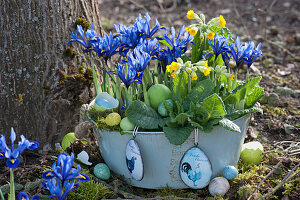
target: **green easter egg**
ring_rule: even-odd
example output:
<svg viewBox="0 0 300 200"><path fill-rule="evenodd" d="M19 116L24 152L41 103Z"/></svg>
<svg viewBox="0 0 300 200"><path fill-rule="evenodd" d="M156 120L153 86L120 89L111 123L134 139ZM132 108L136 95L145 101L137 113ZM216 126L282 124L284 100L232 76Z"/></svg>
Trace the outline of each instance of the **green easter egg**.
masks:
<svg viewBox="0 0 300 200"><path fill-rule="evenodd" d="M170 90L166 85L160 84L155 84L149 88L148 93L149 98L151 107L157 110L159 104L165 100L169 99L171 95L171 91Z"/></svg>
<svg viewBox="0 0 300 200"><path fill-rule="evenodd" d="M169 115L168 114L167 111L164 105L164 101L160 103L158 107L158 112L161 116L165 117ZM166 102L169 108L172 109L173 109L173 103L171 99L167 99L169 100L166 100Z"/></svg>
<svg viewBox="0 0 300 200"><path fill-rule="evenodd" d="M259 164L262 158L261 152L262 153L264 152L263 147L261 143L254 141L256 142L249 142L244 144L242 148L241 154L240 156L243 162L247 164Z"/></svg>
<svg viewBox="0 0 300 200"><path fill-rule="evenodd" d="M110 171L107 165L103 163L98 163L100 164L97 164L94 168L93 172L96 177L102 180L108 180L110 177Z"/></svg>
<svg viewBox="0 0 300 200"><path fill-rule="evenodd" d="M126 117L122 119L120 123L120 126L123 131L132 131L134 129L134 125L131 121L130 123L129 119Z"/></svg>
<svg viewBox="0 0 300 200"><path fill-rule="evenodd" d="M72 132L67 134L66 134L63 139L61 143L63 150L67 150L65 149L67 148L71 145L69 144L72 143L77 140L77 139L74 134L74 132Z"/></svg>

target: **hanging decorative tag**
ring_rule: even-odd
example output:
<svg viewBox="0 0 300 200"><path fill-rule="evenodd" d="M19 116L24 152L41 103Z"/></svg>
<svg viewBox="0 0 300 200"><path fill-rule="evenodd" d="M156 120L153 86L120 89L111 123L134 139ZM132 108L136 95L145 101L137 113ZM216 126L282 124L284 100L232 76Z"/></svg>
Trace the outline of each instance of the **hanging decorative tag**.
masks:
<svg viewBox="0 0 300 200"><path fill-rule="evenodd" d="M126 147L126 153L125 151L126 157L126 161L127 167L132 178L138 181L140 181L143 179L144 171L143 167L143 163L139 147L135 140L134 140L136 136L136 132L138 131L138 127L135 127L133 131L133 139L129 140L129 141Z"/></svg>
<svg viewBox="0 0 300 200"><path fill-rule="evenodd" d="M180 165L179 172L180 170L180 176L183 182L189 187L194 189L198 189L206 187L209 183L211 178L212 172L212 170L210 162L208 158L205 154L198 146L198 129L195 129L195 146L186 151L184 155L181 160Z"/></svg>

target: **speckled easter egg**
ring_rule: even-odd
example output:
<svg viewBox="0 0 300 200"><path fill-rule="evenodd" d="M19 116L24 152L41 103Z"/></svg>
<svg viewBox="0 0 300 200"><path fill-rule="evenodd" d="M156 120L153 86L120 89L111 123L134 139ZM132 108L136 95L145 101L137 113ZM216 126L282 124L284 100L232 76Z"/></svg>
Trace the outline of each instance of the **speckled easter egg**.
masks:
<svg viewBox="0 0 300 200"><path fill-rule="evenodd" d="M235 178L238 174L238 170L233 166L227 166L223 168L222 173L224 177L228 180L231 180Z"/></svg>
<svg viewBox="0 0 300 200"><path fill-rule="evenodd" d="M107 165L103 163L100 163L95 166L93 171L95 176L100 179L104 180L108 180L110 177L110 171Z"/></svg>

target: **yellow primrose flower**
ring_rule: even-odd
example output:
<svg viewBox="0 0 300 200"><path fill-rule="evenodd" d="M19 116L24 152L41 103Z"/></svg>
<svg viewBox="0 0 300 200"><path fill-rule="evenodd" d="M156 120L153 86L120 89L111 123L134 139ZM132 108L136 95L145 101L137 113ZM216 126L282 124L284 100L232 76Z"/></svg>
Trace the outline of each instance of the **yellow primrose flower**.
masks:
<svg viewBox="0 0 300 200"><path fill-rule="evenodd" d="M186 27L185 30L185 31L189 33L190 29L191 28Z"/></svg>
<svg viewBox="0 0 300 200"><path fill-rule="evenodd" d="M175 62L172 62L171 64L171 68L173 71L177 71L179 67L179 64Z"/></svg>
<svg viewBox="0 0 300 200"><path fill-rule="evenodd" d="M193 75L195 76L192 76L192 80L197 80L198 79L197 75Z"/></svg>
<svg viewBox="0 0 300 200"><path fill-rule="evenodd" d="M187 13L187 18L189 19L193 19L194 15L194 11L193 10L189 10Z"/></svg>
<svg viewBox="0 0 300 200"><path fill-rule="evenodd" d="M188 33L193 36L195 36L197 32L195 29L191 28L190 28Z"/></svg>
<svg viewBox="0 0 300 200"><path fill-rule="evenodd" d="M191 68L187 68L186 72L187 71L189 73L193 72L192 71L192 69Z"/></svg>
<svg viewBox="0 0 300 200"><path fill-rule="evenodd" d="M211 68L207 67L204 71L204 75L207 76L210 74L211 70Z"/></svg>
<svg viewBox="0 0 300 200"><path fill-rule="evenodd" d="M208 33L207 34L207 38L210 39L214 39L215 33L211 32L210 32Z"/></svg>
<svg viewBox="0 0 300 200"><path fill-rule="evenodd" d="M235 76L233 73L232 73L230 77L230 80L233 80Z"/></svg>
<svg viewBox="0 0 300 200"><path fill-rule="evenodd" d="M206 60L204 64L205 67L208 67L208 60Z"/></svg>
<svg viewBox="0 0 300 200"><path fill-rule="evenodd" d="M219 19L219 23L222 28L225 28L226 22L222 15L220 15Z"/></svg>
<svg viewBox="0 0 300 200"><path fill-rule="evenodd" d="M174 73L172 73L171 76L174 80L175 79L177 75Z"/></svg>
<svg viewBox="0 0 300 200"><path fill-rule="evenodd" d="M174 70L172 70L172 66L171 65L167 65L166 70L168 70L166 71L170 73Z"/></svg>

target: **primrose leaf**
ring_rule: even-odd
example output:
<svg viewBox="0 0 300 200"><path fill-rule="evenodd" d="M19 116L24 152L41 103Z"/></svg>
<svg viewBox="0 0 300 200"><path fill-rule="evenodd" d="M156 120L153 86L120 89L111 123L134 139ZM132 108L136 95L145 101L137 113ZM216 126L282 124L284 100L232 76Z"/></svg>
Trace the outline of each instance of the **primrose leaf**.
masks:
<svg viewBox="0 0 300 200"><path fill-rule="evenodd" d="M247 96L246 95L245 102L245 108L249 108L253 106L260 98L264 96L264 89L258 86L256 86L253 91L252 93Z"/></svg>
<svg viewBox="0 0 300 200"><path fill-rule="evenodd" d="M218 124L219 122L222 118L220 117L212 119L211 119L203 126L203 130L205 133L209 133L213 130L213 126Z"/></svg>
<svg viewBox="0 0 300 200"><path fill-rule="evenodd" d="M170 143L175 145L179 145L183 144L190 135L193 130L193 128L191 127L164 127L163 130L166 136Z"/></svg>
<svg viewBox="0 0 300 200"><path fill-rule="evenodd" d="M176 116L176 120L179 125L184 126L186 123L189 117L190 117L192 116L186 113L180 113L180 114Z"/></svg>
<svg viewBox="0 0 300 200"><path fill-rule="evenodd" d="M223 102L220 97L216 94L213 94L205 99L201 105L199 109L200 109L200 112L204 115L206 120L208 120L212 118L221 117L223 117L226 113Z"/></svg>
<svg viewBox="0 0 300 200"><path fill-rule="evenodd" d="M223 101L228 104L234 104L242 100L246 97L253 92L254 88L258 85L262 77L260 76L261 77L256 77L249 80L250 81L245 82L242 84L238 86L232 91L227 93L224 98Z"/></svg>
<svg viewBox="0 0 300 200"><path fill-rule="evenodd" d="M223 118L223 119L219 121L219 124L224 128L228 130L240 133L241 132L240 127L230 120L226 118Z"/></svg>
<svg viewBox="0 0 300 200"><path fill-rule="evenodd" d="M196 85L187 96L183 104L184 108L184 110L188 110L191 102L192 102L195 104L199 102L201 102L207 97L211 95L214 87L213 83L210 79L206 79L197 83Z"/></svg>
<svg viewBox="0 0 300 200"><path fill-rule="evenodd" d="M201 61L202 55L198 52L200 51L201 43L200 35L200 31L198 31L193 40L194 45L192 45L192 63L195 63L199 61L200 59Z"/></svg>
<svg viewBox="0 0 300 200"><path fill-rule="evenodd" d="M238 110L234 111L231 113L225 116L226 118L230 120L234 120L239 118L245 115L250 113L255 112L263 113L263 110L261 108L253 107L251 108L242 110Z"/></svg>
<svg viewBox="0 0 300 200"><path fill-rule="evenodd" d="M178 75L174 80L173 78L173 85L174 83L173 91L174 91L176 95L181 97L181 99L184 99L186 97L188 90L188 76L186 72L184 71Z"/></svg>
<svg viewBox="0 0 300 200"><path fill-rule="evenodd" d="M157 129L159 125L165 124L163 123L165 122L161 121L161 118L154 109L143 102L138 100L134 101L133 101L126 110L126 115L131 122L137 126L147 129Z"/></svg>

